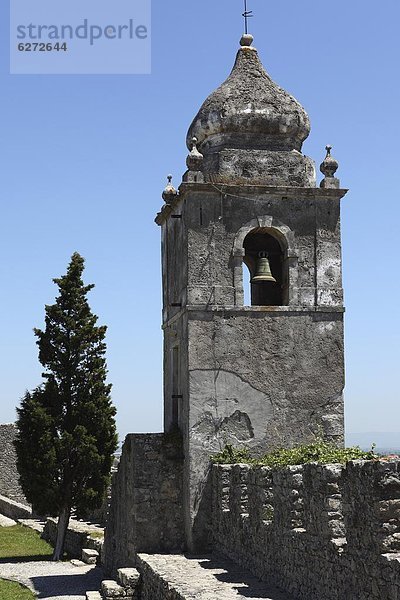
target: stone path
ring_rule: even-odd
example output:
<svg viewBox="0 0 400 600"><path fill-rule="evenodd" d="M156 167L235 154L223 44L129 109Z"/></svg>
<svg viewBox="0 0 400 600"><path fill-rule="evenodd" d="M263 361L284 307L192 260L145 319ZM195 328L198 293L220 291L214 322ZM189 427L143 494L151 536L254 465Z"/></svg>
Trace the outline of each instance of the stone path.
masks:
<svg viewBox="0 0 400 600"><path fill-rule="evenodd" d="M261 600L293 600L292 596L281 591L265 582L261 582L255 577L228 559L216 557L199 557L193 558L180 555L154 555L140 554L140 559L147 563L156 574L168 583L168 589L172 589L188 600Z"/></svg>
<svg viewBox="0 0 400 600"><path fill-rule="evenodd" d="M101 568L85 565L79 562L79 567L68 562L53 562L49 561L37 562L13 562L9 563L0 561L0 578L16 581L28 587L37 594L39 599L54 600L85 600L85 592L91 590L95 591L100 589L103 573Z"/></svg>

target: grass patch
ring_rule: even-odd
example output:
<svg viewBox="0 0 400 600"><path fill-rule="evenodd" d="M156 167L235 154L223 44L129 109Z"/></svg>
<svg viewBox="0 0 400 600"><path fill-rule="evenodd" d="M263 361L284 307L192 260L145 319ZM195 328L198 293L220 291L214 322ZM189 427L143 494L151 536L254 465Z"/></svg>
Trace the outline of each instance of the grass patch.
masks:
<svg viewBox="0 0 400 600"><path fill-rule="evenodd" d="M20 525L16 525L12 527L0 527L0 559L12 559L17 558L27 560L46 560L50 558L53 552L53 548L45 541L44 541L36 531ZM4 597L0 593L0 598Z"/></svg>
<svg viewBox="0 0 400 600"><path fill-rule="evenodd" d="M35 600L34 594L28 589L24 587L17 583L5 580L0 579L0 598L3 600Z"/></svg>
<svg viewBox="0 0 400 600"><path fill-rule="evenodd" d="M89 535L91 538L98 539L103 539L104 537L104 532L100 531L90 531Z"/></svg>
<svg viewBox="0 0 400 600"><path fill-rule="evenodd" d="M320 464L345 463L351 460L361 459L366 460L378 459L378 455L375 454L374 447L368 452L364 451L357 446L348 448L341 448L318 438L315 442L307 445L299 445L292 448L280 448L272 451L261 457L256 458L252 456L247 448L235 448L229 444L226 445L223 451L211 457L211 461L216 464L234 464L241 463L250 464L256 466L267 466L273 468L282 468L293 465L300 465L315 462Z"/></svg>

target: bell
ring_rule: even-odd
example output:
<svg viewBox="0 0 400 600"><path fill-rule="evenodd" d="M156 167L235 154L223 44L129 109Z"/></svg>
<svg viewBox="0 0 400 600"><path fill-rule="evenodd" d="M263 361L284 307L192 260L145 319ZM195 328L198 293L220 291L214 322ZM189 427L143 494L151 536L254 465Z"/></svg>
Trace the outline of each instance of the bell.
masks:
<svg viewBox="0 0 400 600"><path fill-rule="evenodd" d="M276 279L273 277L270 266L267 252L259 252L256 267L256 272L254 276L251 280L251 284L260 283L266 283L271 282L276 283Z"/></svg>

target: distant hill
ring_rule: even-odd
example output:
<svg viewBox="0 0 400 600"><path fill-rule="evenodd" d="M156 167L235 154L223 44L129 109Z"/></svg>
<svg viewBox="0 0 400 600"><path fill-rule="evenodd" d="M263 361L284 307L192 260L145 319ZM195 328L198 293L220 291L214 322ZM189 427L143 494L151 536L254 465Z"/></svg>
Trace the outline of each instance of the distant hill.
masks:
<svg viewBox="0 0 400 600"><path fill-rule="evenodd" d="M380 453L400 453L400 432L363 432L359 433L346 433L346 445L349 446L357 445L364 449L369 450L373 444L376 444L376 451Z"/></svg>

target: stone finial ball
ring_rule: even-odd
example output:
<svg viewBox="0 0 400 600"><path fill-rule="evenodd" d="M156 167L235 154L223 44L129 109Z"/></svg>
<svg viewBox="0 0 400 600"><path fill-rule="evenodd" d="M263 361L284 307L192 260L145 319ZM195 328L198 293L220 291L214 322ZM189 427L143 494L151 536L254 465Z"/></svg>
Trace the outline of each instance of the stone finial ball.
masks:
<svg viewBox="0 0 400 600"><path fill-rule="evenodd" d="M251 47L254 40L254 37L250 34L243 34L242 38L241 36L240 45L243 47Z"/></svg>
<svg viewBox="0 0 400 600"><path fill-rule="evenodd" d="M331 156L332 145L327 145L326 148L327 153L325 158L323 162L321 163L320 167L320 171L327 177L334 177L339 165L338 161Z"/></svg>
<svg viewBox="0 0 400 600"><path fill-rule="evenodd" d="M168 204L172 202L177 196L178 195L178 191L176 190L172 184L172 175L168 175L167 178L168 183L163 192L162 195L163 200Z"/></svg>
<svg viewBox="0 0 400 600"><path fill-rule="evenodd" d="M197 146L197 138L193 136L191 146L191 150L187 158L186 162L187 166L190 171L201 171L203 163L203 155L198 151Z"/></svg>

